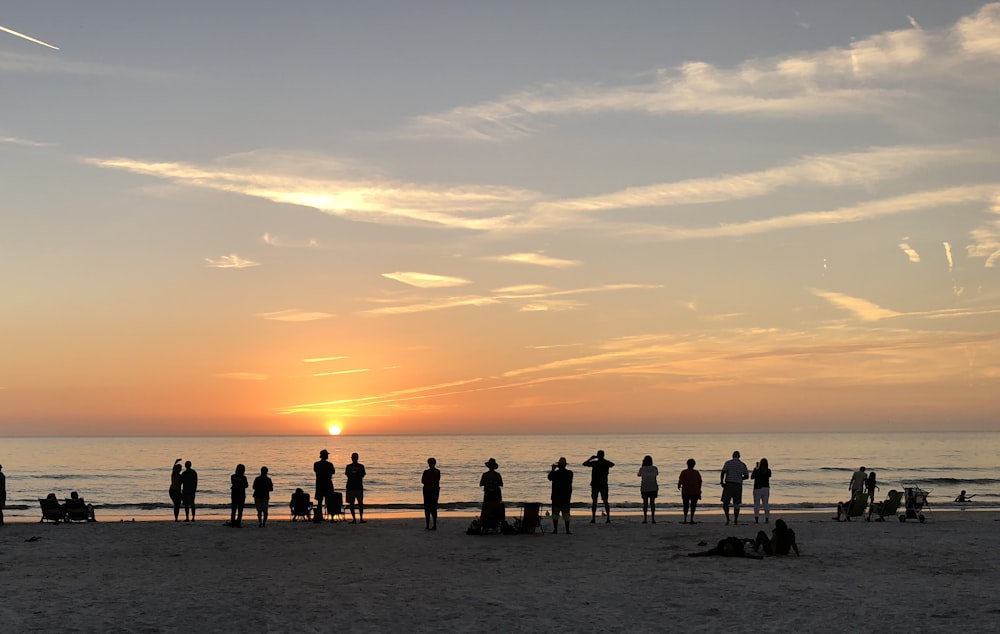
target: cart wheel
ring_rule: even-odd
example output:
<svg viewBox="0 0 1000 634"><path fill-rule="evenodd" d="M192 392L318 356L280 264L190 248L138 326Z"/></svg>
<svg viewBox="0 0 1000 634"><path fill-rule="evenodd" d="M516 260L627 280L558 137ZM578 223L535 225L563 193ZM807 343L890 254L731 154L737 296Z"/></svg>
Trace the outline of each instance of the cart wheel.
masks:
<svg viewBox="0 0 1000 634"><path fill-rule="evenodd" d="M925 521L925 517L923 513L919 514L918 519L920 523L924 523Z"/></svg>
<svg viewBox="0 0 1000 634"><path fill-rule="evenodd" d="M900 514L899 517L899 521L901 522L905 522L906 520L906 515L904 514Z"/></svg>

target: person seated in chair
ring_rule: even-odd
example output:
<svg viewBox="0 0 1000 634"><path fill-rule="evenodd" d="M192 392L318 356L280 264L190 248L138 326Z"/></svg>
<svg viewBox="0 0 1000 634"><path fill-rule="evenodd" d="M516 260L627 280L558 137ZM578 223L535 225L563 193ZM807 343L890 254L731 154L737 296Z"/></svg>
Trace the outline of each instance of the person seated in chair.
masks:
<svg viewBox="0 0 1000 634"><path fill-rule="evenodd" d="M303 488L296 488L291 497L290 504L290 508L292 512L294 521L296 516L300 515L308 519L312 508L312 501L308 493L304 492Z"/></svg>
<svg viewBox="0 0 1000 634"><path fill-rule="evenodd" d="M759 531L752 548L756 553L761 547L767 555L775 555L779 556L788 555L791 551L795 551L796 557L800 555L795 538L795 534L793 530L789 528L783 519L778 519L772 531L772 536L768 537L764 531Z"/></svg>
<svg viewBox="0 0 1000 634"><path fill-rule="evenodd" d="M70 497L70 499L75 503L86 508L87 512L87 522L96 522L93 504L87 504L83 498L76 491L72 491Z"/></svg>

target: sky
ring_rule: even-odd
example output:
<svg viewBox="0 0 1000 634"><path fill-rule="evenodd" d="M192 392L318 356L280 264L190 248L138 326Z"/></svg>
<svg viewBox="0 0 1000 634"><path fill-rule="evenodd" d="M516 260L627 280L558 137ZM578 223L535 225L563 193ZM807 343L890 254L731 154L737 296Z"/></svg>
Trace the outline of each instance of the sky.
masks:
<svg viewBox="0 0 1000 634"><path fill-rule="evenodd" d="M333 425L347 434L422 433L993 430L1000 415L1000 3L922 0L619 2L559 1L169 2L10 0L0 13L0 435L324 434Z"/></svg>

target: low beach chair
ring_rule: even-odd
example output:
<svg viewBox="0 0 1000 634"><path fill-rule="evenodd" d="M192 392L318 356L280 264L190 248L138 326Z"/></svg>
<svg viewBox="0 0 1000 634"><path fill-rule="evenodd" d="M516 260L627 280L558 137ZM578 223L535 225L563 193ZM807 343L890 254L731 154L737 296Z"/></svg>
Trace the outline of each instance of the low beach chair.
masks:
<svg viewBox="0 0 1000 634"><path fill-rule="evenodd" d="M312 511L313 503L308 493L298 494L294 492L289 504L291 516L291 521L297 521L300 519L304 521L310 521L312 518Z"/></svg>
<svg viewBox="0 0 1000 634"><path fill-rule="evenodd" d="M874 515L874 521L885 521L885 518L893 516L898 510L902 501L903 495L903 491L890 490L885 501L874 504L870 507L867 520L871 522Z"/></svg>
<svg viewBox="0 0 1000 634"><path fill-rule="evenodd" d="M540 513L541 503L524 503L522 510L522 514L519 525L519 529L520 533L529 534L533 534L537 528L541 525Z"/></svg>
<svg viewBox="0 0 1000 634"><path fill-rule="evenodd" d="M40 505L42 515L40 522L49 521L55 523L66 520L66 516L65 511L61 503L57 499L39 498L38 501Z"/></svg>
<svg viewBox="0 0 1000 634"><path fill-rule="evenodd" d="M851 500L844 504L838 505L838 521L849 521L853 517L863 517L868 503L868 495L866 491L855 491Z"/></svg>
<svg viewBox="0 0 1000 634"><path fill-rule="evenodd" d="M499 534L501 526L505 520L505 506L503 502L484 502L480 517L480 526L483 534L491 533L495 532Z"/></svg>
<svg viewBox="0 0 1000 634"><path fill-rule="evenodd" d="M96 521L95 519L92 505L88 505L83 498L68 498L64 500L65 518L65 522L91 522Z"/></svg>

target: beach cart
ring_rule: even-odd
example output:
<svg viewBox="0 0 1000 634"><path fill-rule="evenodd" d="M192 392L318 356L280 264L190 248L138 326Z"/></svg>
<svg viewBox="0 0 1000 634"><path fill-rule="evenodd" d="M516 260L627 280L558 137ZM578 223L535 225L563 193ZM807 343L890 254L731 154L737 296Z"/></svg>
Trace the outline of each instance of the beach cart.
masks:
<svg viewBox="0 0 1000 634"><path fill-rule="evenodd" d="M908 519L917 519L921 524L926 521L926 513L930 513L930 506L928 500L928 496L931 490L925 490L915 484L904 488L906 504L905 509L905 516L901 516L901 521Z"/></svg>

